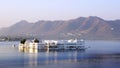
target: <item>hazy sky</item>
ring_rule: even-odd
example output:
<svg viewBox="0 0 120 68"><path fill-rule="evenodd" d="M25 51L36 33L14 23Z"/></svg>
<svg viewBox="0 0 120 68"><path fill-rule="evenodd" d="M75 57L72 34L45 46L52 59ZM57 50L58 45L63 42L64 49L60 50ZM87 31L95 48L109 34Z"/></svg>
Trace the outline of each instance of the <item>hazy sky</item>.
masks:
<svg viewBox="0 0 120 68"><path fill-rule="evenodd" d="M97 16L108 20L111 19L120 19L120 0L0 0L0 28L3 27L9 26L21 20L26 20L30 22L35 22L39 20L66 20L76 18L81 16L85 17L92 16Z"/></svg>

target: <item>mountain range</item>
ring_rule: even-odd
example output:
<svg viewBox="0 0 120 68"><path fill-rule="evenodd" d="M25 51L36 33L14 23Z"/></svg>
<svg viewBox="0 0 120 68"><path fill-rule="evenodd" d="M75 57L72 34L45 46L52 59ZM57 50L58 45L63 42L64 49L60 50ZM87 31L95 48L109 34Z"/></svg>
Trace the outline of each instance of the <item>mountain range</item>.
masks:
<svg viewBox="0 0 120 68"><path fill-rule="evenodd" d="M119 40L120 38L120 20L105 20L99 17L94 16L91 16L87 17L81 17L74 19L68 20L64 20L48 21L42 20L32 23L29 22L24 20L20 21L13 25L9 27L3 28L0 29L0 36L3 37L10 37L14 38L19 37L28 37L35 38L33 37L44 39L66 39L75 38L92 39L96 39L94 40L99 39L97 40L101 39L112 40L112 39Z"/></svg>

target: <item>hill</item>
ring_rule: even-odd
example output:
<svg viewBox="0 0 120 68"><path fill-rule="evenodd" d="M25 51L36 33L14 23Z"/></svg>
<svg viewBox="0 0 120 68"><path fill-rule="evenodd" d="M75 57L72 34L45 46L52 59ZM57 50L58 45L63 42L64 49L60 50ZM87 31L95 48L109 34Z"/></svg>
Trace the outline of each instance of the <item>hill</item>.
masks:
<svg viewBox="0 0 120 68"><path fill-rule="evenodd" d="M33 37L31 38L35 37L43 39L65 39L76 38L93 39L116 39L116 40L120 39L120 29L119 31L120 27L119 28L120 24L120 20L110 20L112 21L105 20L101 18L95 16L91 16L89 17L80 17L78 18L65 21L60 20L58 21L43 21L45 20L34 22L36 23L30 23L24 20L21 21L9 27L0 29L0 36L3 37L3 36L6 37L13 37L11 38L20 37Z"/></svg>

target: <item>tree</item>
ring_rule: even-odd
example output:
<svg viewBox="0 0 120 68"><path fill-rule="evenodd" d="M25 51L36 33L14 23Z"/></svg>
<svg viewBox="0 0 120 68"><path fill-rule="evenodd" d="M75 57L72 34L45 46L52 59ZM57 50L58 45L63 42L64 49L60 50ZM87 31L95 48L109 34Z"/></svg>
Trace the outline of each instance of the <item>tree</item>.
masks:
<svg viewBox="0 0 120 68"><path fill-rule="evenodd" d="M25 44L26 40L27 39L22 39L20 42L21 44Z"/></svg>
<svg viewBox="0 0 120 68"><path fill-rule="evenodd" d="M35 44L36 43L39 43L39 40L38 39L34 39Z"/></svg>

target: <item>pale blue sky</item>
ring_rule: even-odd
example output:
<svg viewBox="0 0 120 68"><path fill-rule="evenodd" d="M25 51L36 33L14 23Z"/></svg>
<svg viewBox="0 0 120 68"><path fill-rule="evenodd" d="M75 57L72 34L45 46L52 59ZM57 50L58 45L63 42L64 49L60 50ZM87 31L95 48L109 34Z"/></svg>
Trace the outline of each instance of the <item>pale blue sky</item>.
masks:
<svg viewBox="0 0 120 68"><path fill-rule="evenodd" d="M21 20L26 20L30 22L35 22L39 20L66 20L76 18L82 16L82 17L95 16L101 17L101 18L109 20L112 19L112 20L115 19L120 19L120 0L0 0L0 28L3 27L9 26Z"/></svg>

